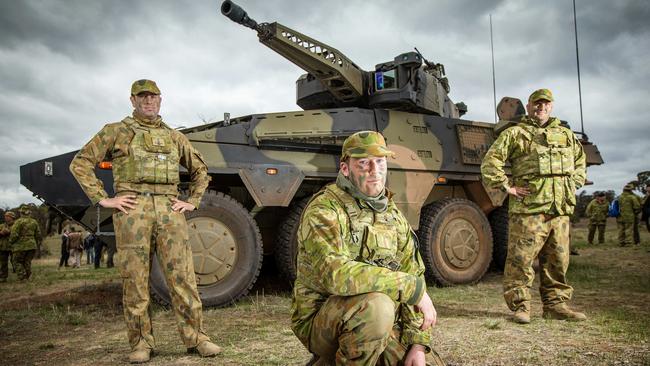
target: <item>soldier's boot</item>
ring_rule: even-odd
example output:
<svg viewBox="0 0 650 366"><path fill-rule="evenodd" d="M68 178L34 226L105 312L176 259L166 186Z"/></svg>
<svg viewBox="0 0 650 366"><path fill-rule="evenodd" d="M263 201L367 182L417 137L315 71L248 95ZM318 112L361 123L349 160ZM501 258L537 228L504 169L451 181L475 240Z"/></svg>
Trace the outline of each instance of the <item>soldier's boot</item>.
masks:
<svg viewBox="0 0 650 366"><path fill-rule="evenodd" d="M564 303L561 303L553 305L543 307L543 317L546 319L564 320L571 321L583 321L587 319L586 315L584 313L578 312L572 310Z"/></svg>
<svg viewBox="0 0 650 366"><path fill-rule="evenodd" d="M521 324L528 324L531 322L530 317L530 312L527 308L522 306L515 310L513 317L513 321L516 323Z"/></svg>
<svg viewBox="0 0 650 366"><path fill-rule="evenodd" d="M152 350L146 342L141 340L131 351L129 355L129 362L133 364L142 363L147 363L150 359L152 354Z"/></svg>
<svg viewBox="0 0 650 366"><path fill-rule="evenodd" d="M214 357L222 351L221 347L217 346L217 345L209 341L203 341L195 347L188 348L187 351L189 353L198 353L202 357Z"/></svg>

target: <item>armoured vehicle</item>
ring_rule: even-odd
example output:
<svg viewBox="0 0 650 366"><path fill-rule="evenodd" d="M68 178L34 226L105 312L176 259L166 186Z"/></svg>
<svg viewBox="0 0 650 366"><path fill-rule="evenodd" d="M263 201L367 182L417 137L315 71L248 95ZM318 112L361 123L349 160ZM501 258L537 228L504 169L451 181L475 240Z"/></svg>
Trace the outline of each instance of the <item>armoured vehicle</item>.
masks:
<svg viewBox="0 0 650 366"><path fill-rule="evenodd" d="M428 277L443 285L474 283L482 277L492 262L503 265L506 251L507 211L501 206L505 197L501 192L486 192L480 181L481 158L495 138L495 128L507 126L507 120L524 111L518 99L505 98L498 107L504 121L496 124L459 119L467 109L463 103L453 103L448 96L450 85L443 65L425 60L419 52L405 52L388 61L377 64L372 71L364 71L337 49L278 23L257 23L239 6L227 0L220 5L222 13L235 22L255 30L260 42L306 71L296 82L298 111L248 115L180 130L205 157L212 180L199 209L187 214L196 276L204 306L218 306L228 304L245 295L257 280L264 255L273 256L279 270L289 281L295 277L296 232L301 214L311 195L336 178L342 141L351 134L363 130L379 130L397 156L389 160L388 186L394 192L394 200L416 230ZM21 166L21 183L54 208L111 242L112 238L111 210L92 206L69 172L68 166L76 151ZM151 278L152 293L164 301L169 299L160 268L155 260ZM95 171L112 196L112 175L103 162ZM584 138L590 164L602 163L597 149ZM183 182L189 181L186 174L181 173Z"/></svg>

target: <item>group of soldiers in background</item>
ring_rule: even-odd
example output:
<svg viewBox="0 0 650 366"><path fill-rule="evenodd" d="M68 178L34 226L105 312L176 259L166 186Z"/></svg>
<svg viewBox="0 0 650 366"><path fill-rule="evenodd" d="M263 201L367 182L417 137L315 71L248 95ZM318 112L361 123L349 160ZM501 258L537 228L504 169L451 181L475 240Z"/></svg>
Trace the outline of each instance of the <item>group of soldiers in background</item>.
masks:
<svg viewBox="0 0 650 366"><path fill-rule="evenodd" d="M31 263L42 240L40 226L37 221L30 217L32 211L27 205L20 208L20 219L14 212L10 211L5 212L4 217L5 222L0 225L0 282L6 282L9 274L8 267L10 261L19 281L25 281L30 279L32 272L31 267Z"/></svg>
<svg viewBox="0 0 650 366"><path fill-rule="evenodd" d="M646 192L644 197L642 198L633 193L634 183L627 183L623 188L622 194L617 198L618 202L618 215L616 218L618 229L618 241L620 246L627 246L633 243L637 245L640 244L640 240L639 225L640 221L644 221L649 232L650 230L650 223L647 221L650 216L650 183L645 188ZM589 220L588 244L592 246L596 231L598 234L598 243L603 245L607 218L610 213L610 204L607 200L604 192L597 192L594 199L588 205L585 212Z"/></svg>

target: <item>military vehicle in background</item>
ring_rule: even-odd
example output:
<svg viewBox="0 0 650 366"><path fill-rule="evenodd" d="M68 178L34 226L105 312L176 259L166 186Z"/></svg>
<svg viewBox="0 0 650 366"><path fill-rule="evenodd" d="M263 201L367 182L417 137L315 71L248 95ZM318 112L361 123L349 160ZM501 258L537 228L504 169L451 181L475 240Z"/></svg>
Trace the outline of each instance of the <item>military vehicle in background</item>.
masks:
<svg viewBox="0 0 650 366"><path fill-rule="evenodd" d="M507 236L507 208L501 206L506 196L500 192L486 192L480 181L481 159L495 138L495 124L459 119L468 110L463 103L453 103L448 96L450 87L443 65L425 60L419 52L404 52L366 72L336 49L278 23L257 23L239 6L227 0L221 4L221 12L233 21L256 31L260 42L306 71L296 82L298 111L246 115L181 130L206 160L212 180L199 209L186 214L199 292L205 306L224 306L247 294L259 276L263 255L274 256L278 269L289 280L295 279L296 257L296 232L301 214L311 195L336 178L342 141L356 131L373 130L381 132L396 155L388 161L388 186L394 193L394 200L416 230L428 277L441 285L466 284L480 280L493 260L502 266L505 259ZM93 207L67 169L76 151L21 166L21 183L50 205L108 240L112 238L111 210ZM164 301L170 301L159 265L155 260L151 278L151 292ZM506 120L523 111L523 105L517 99L505 98L498 107ZM113 195L111 171L100 168L110 164L102 164L95 170L109 194ZM602 163L597 148L584 139L590 165ZM182 189L187 189L188 174L181 173Z"/></svg>

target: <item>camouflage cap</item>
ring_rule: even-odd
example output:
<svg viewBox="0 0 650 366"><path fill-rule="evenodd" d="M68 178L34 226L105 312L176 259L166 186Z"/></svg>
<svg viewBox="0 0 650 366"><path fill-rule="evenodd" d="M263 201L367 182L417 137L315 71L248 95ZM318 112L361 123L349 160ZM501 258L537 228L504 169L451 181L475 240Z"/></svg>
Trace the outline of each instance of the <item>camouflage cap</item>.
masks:
<svg viewBox="0 0 650 366"><path fill-rule="evenodd" d="M595 196L598 197L605 197L606 195L606 193L602 191L599 191L595 193Z"/></svg>
<svg viewBox="0 0 650 366"><path fill-rule="evenodd" d="M131 95L137 95L143 92L149 92L157 95L161 94L159 89L154 81L145 79L135 81L132 85L131 90Z"/></svg>
<svg viewBox="0 0 650 366"><path fill-rule="evenodd" d="M31 210L29 206L22 206L21 208L20 206L20 211L21 215L29 215L31 214Z"/></svg>
<svg viewBox="0 0 650 366"><path fill-rule="evenodd" d="M627 183L623 188L623 190L633 190L634 188L634 184L632 183Z"/></svg>
<svg viewBox="0 0 650 366"><path fill-rule="evenodd" d="M529 102L533 103L539 100L541 100L554 101L552 92L548 89L538 89L533 92L529 97Z"/></svg>
<svg viewBox="0 0 650 366"><path fill-rule="evenodd" d="M361 131L349 136L343 143L341 160L342 160L348 157L357 158L372 156L394 156L395 153L387 149L386 143L384 138L380 133L373 131Z"/></svg>
<svg viewBox="0 0 650 366"><path fill-rule="evenodd" d="M5 217L11 217L12 219L16 219L17 216L16 215L13 211L6 211L4 214Z"/></svg>

